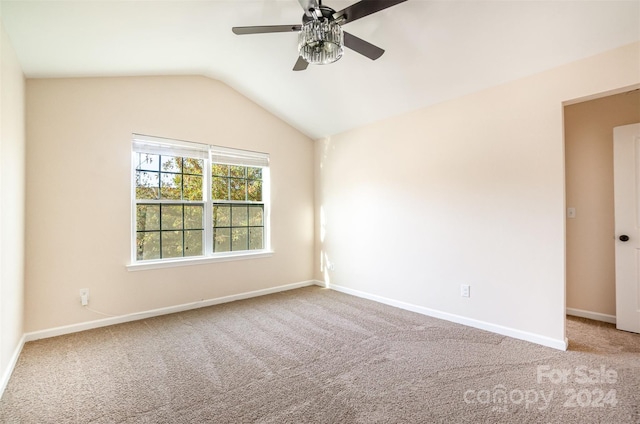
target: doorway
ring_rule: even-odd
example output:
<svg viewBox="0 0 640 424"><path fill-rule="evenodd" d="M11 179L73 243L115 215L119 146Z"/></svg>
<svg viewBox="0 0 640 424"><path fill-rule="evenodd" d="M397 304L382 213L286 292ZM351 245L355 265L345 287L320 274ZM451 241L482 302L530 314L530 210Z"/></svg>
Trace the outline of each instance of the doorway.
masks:
<svg viewBox="0 0 640 424"><path fill-rule="evenodd" d="M640 122L640 92L637 88L626 92L564 106L565 147L566 233L566 308L568 314L612 323L616 323L615 277L614 186L613 179L613 127Z"/></svg>

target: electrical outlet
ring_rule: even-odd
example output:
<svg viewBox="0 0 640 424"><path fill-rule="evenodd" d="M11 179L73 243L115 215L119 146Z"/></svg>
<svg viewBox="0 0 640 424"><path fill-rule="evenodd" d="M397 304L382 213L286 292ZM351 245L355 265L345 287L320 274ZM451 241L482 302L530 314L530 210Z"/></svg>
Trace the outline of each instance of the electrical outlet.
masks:
<svg viewBox="0 0 640 424"><path fill-rule="evenodd" d="M89 296L89 289L87 288L83 288L85 289L80 289L80 297L81 303L84 307L85 306L88 304Z"/></svg>
<svg viewBox="0 0 640 424"><path fill-rule="evenodd" d="M470 297L470 286L465 284L461 284L460 288L461 290L461 296L464 297Z"/></svg>

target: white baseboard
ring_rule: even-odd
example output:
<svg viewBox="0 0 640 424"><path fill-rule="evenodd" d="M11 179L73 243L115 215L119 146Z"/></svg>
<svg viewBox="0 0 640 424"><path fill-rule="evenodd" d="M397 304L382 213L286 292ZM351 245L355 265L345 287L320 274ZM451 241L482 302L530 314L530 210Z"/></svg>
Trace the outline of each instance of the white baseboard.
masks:
<svg viewBox="0 0 640 424"><path fill-rule="evenodd" d="M568 315L590 319L609 323L616 324L616 315L611 315L595 312L572 308L566 308L566 314Z"/></svg>
<svg viewBox="0 0 640 424"><path fill-rule="evenodd" d="M560 350L567 350L568 346L568 340L555 339L544 336L494 324L449 313L388 298L333 284L327 285L327 287L334 290L359 297L407 310L432 317L468 326L522 340L553 348Z"/></svg>
<svg viewBox="0 0 640 424"><path fill-rule="evenodd" d="M313 280L313 284L319 286L323 288L328 288L327 284L325 282L318 280Z"/></svg>
<svg viewBox="0 0 640 424"><path fill-rule="evenodd" d="M23 335L17 345L11 357L6 369L2 373L0 377L0 398L3 395L17 362L25 342L25 336Z"/></svg>
<svg viewBox="0 0 640 424"><path fill-rule="evenodd" d="M315 280L310 280L301 282L232 295L189 303L118 316L86 322L26 333L23 338L23 343L30 341L83 331L91 329L134 321L157 316L190 310L225 303L245 299L261 296L314 285L324 284Z"/></svg>
<svg viewBox="0 0 640 424"><path fill-rule="evenodd" d="M317 280L309 280L301 282L211 299L135 313L64 326L33 332L25 333L18 344L9 364L2 374L0 381L0 396L4 392L25 342L88 330L127 322L215 305L315 285L418 313L511 337L566 351L568 344L567 340L558 340L522 331L428 308L379 296L337 285L330 284ZM573 315L594 319L593 316L599 316L601 321L612 318L611 316L572 309L567 308L567 313ZM591 316L577 315L584 312Z"/></svg>

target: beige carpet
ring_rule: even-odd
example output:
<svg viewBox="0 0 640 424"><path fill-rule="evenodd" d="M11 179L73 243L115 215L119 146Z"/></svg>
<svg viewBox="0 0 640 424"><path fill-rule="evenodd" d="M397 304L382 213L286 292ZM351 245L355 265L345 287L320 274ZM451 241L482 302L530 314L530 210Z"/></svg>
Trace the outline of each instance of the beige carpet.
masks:
<svg viewBox="0 0 640 424"><path fill-rule="evenodd" d="M564 352L408 312L321 288L313 287L27 343L0 403L1 423L488 423L640 423L640 336L615 330L613 326L580 319L568 319L570 351Z"/></svg>

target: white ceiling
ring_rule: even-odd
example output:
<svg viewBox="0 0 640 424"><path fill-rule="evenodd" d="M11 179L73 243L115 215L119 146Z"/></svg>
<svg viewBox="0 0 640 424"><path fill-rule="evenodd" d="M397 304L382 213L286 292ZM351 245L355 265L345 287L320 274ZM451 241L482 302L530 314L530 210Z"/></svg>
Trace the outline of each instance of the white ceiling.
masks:
<svg viewBox="0 0 640 424"><path fill-rule="evenodd" d="M411 110L437 103L532 74L640 40L640 0L555 1L411 0L344 26L345 30L387 50L379 60L372 61L350 50L336 63L325 66L311 66L304 72L291 71L297 57L297 33L283 33L237 36L230 31L233 26L296 24L301 22L302 10L297 0L125 1L64 1L2 0L0 4L3 24L27 77L58 77L201 74L224 82L314 139L338 133ZM324 0L336 11L353 4L355 0Z"/></svg>

